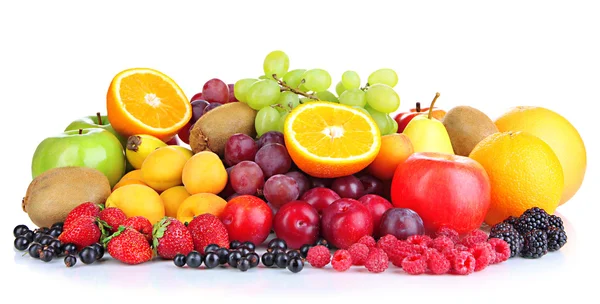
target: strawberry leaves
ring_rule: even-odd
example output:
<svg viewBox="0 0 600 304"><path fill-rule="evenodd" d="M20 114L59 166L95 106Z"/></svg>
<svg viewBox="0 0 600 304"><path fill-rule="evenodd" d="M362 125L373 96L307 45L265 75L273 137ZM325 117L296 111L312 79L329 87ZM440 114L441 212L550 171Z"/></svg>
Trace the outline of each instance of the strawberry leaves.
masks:
<svg viewBox="0 0 600 304"><path fill-rule="evenodd" d="M163 237L165 232L167 229L168 225L172 224L169 218L170 217L164 217L158 222L153 226L153 232L152 230L153 240L153 248L155 249L157 248L159 243L159 239Z"/></svg>

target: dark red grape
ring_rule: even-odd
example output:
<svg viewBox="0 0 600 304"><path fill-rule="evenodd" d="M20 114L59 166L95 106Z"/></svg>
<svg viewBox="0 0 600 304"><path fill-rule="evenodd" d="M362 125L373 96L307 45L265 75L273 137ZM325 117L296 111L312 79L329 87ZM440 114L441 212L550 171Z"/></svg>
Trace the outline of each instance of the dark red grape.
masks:
<svg viewBox="0 0 600 304"><path fill-rule="evenodd" d="M364 194L370 194L383 195L384 187L384 185L382 181L376 178L371 175L363 175L359 177L363 185L364 189Z"/></svg>
<svg viewBox="0 0 600 304"><path fill-rule="evenodd" d="M227 87L228 85L229 98L228 102L238 102L234 94L234 84L228 84Z"/></svg>
<svg viewBox="0 0 600 304"><path fill-rule="evenodd" d="M285 146L284 135L280 132L274 131L270 131L265 133L258 139L258 145L259 149L268 144L270 144L277 143Z"/></svg>
<svg viewBox="0 0 600 304"><path fill-rule="evenodd" d="M234 191L238 194L242 195L246 194L250 195L254 195L262 191L264 184L264 175L261 169L255 162L249 161L243 161L232 167L230 174L231 185Z"/></svg>
<svg viewBox="0 0 600 304"><path fill-rule="evenodd" d="M410 209L402 208L390 208L382 215L379 230L380 235L385 235L390 234L401 240L405 240L412 235L419 235L424 234L424 228L422 219L417 213Z"/></svg>
<svg viewBox="0 0 600 304"><path fill-rule="evenodd" d="M268 202L272 204L274 207L279 208L285 204L289 202L297 199L299 195L299 189L298 185L294 179L288 176L281 174L271 176L265 183L263 193Z"/></svg>
<svg viewBox="0 0 600 304"><path fill-rule="evenodd" d="M191 124L194 124L204 113L205 108L210 104L207 101L203 100L195 100L191 102L192 108L192 112Z"/></svg>
<svg viewBox="0 0 600 304"><path fill-rule="evenodd" d="M220 103L215 102L211 103L207 106L205 107L202 115L203 115L215 108L221 106L222 104Z"/></svg>
<svg viewBox="0 0 600 304"><path fill-rule="evenodd" d="M322 187L327 188L331 187L331 185L333 181L333 179L321 178L314 177L310 177L311 183L311 188Z"/></svg>
<svg viewBox="0 0 600 304"><path fill-rule="evenodd" d="M330 188L338 194L343 198L348 198L357 199L364 195L364 187L361 181L353 175L349 175L335 179Z"/></svg>
<svg viewBox="0 0 600 304"><path fill-rule="evenodd" d="M192 124L190 123L192 122L188 122L184 127L179 130L178 135L179 139L183 142L187 144L189 144L189 136Z"/></svg>
<svg viewBox="0 0 600 304"><path fill-rule="evenodd" d="M291 167L291 159L284 145L278 144L268 144L259 149L256 154L255 161L260 167L264 173L265 177L268 178L276 174L283 174L289 171Z"/></svg>
<svg viewBox="0 0 600 304"><path fill-rule="evenodd" d="M225 163L229 166L233 166L241 162L246 160L250 161L254 160L256 154L259 148L253 138L245 134L238 133L231 136L226 143L225 147L224 152Z"/></svg>
<svg viewBox="0 0 600 304"><path fill-rule="evenodd" d="M298 185L299 191L299 195L301 196L307 191L310 189L310 180L302 173L298 171L291 171L287 173L284 175L291 177L295 180Z"/></svg>
<svg viewBox="0 0 600 304"><path fill-rule="evenodd" d="M197 93L194 95L193 96L190 100L190 102L194 102L193 101L202 99L202 92L198 92L200 93Z"/></svg>
<svg viewBox="0 0 600 304"><path fill-rule="evenodd" d="M330 189L322 187L317 187L309 190L301 196L301 200L305 201L311 205L320 213L325 208L341 197L337 193Z"/></svg>
<svg viewBox="0 0 600 304"><path fill-rule="evenodd" d="M228 176L228 180L226 185L224 189L218 195L224 199L228 199L228 197L235 193L235 191L232 186L231 183L231 171L233 167L227 167L226 170Z"/></svg>
<svg viewBox="0 0 600 304"><path fill-rule="evenodd" d="M229 90L228 86L224 82L217 78L213 78L206 82L203 87L202 94L203 99L204 99L210 103L216 102L221 103L227 103L229 100Z"/></svg>

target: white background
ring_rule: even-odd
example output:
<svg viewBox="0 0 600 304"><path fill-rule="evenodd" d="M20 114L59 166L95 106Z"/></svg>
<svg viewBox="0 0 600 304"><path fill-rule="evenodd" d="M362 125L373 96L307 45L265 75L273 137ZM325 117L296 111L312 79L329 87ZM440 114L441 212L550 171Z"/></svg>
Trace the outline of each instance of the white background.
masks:
<svg viewBox="0 0 600 304"><path fill-rule="evenodd" d="M305 301L304 297L341 300L358 299L362 302L376 299L399 302L411 297L427 302L437 299L471 302L500 302L539 298L575 300L593 293L598 272L597 189L599 176L597 112L600 62L598 7L592 2L564 1L562 5L550 0L538 3L523 1L441 1L387 2L377 1L239 1L181 2L123 1L69 2L55 1L3 1L0 7L0 121L3 138L1 176L2 204L0 257L3 295L39 301L117 301L121 299L155 301L172 298L182 301L241 301L250 297L264 301ZM345 69L357 70L365 81L370 72L386 66L398 71L401 109L408 109L416 101L429 102L437 90L442 94L437 105L446 109L463 104L478 107L494 119L511 106L524 105L544 106L566 116L581 133L588 151L588 173L578 194L558 211L566 220L569 242L561 251L537 260L514 259L469 276L409 276L396 269L377 275L358 270L342 274L329 270L306 269L297 276L283 270L254 269L246 273L224 269L213 271L176 269L170 262L156 262L138 266L125 266L112 260L103 263L66 269L61 260L47 264L22 256L12 248L12 227L30 221L19 205L31 178L30 165L35 146L44 138L61 132L74 119L105 110L105 94L112 77L124 68L153 67L172 77L190 97L200 90L205 81L216 76L227 82L261 75L264 55L278 48L289 54L292 68L323 68L331 72L335 85Z"/></svg>

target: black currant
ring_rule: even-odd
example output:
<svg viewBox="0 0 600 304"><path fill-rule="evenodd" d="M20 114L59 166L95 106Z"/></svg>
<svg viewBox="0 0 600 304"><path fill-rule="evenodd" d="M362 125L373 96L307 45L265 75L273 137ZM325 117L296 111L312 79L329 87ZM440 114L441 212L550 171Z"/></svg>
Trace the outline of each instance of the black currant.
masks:
<svg viewBox="0 0 600 304"><path fill-rule="evenodd" d="M53 239L48 245L48 247L53 247L55 250L58 256L60 254L62 250L61 249L62 244L61 243L58 239Z"/></svg>
<svg viewBox="0 0 600 304"><path fill-rule="evenodd" d="M219 246L215 244L210 244L205 247L204 252L206 254L210 252L216 252L219 248L220 250L220 246Z"/></svg>
<svg viewBox="0 0 600 304"><path fill-rule="evenodd" d="M300 252L301 256L304 258L306 258L309 250L311 247L310 245L306 244L302 246L301 245Z"/></svg>
<svg viewBox="0 0 600 304"><path fill-rule="evenodd" d="M195 251L191 251L187 256L186 258L186 262L189 267L194 268L199 268L203 261L203 257L199 252Z"/></svg>
<svg viewBox="0 0 600 304"><path fill-rule="evenodd" d="M174 264L178 267L183 267L186 263L186 256L182 254L177 254L174 258L173 260Z"/></svg>
<svg viewBox="0 0 600 304"><path fill-rule="evenodd" d="M39 256L41 260L45 262L50 262L55 256L55 251L49 248L47 248L42 250Z"/></svg>
<svg viewBox="0 0 600 304"><path fill-rule="evenodd" d="M23 251L28 248L28 247L30 243L31 242L24 237L20 236L14 239L14 246L17 250L22 251Z"/></svg>
<svg viewBox="0 0 600 304"><path fill-rule="evenodd" d="M260 259L258 254L254 252L246 256L247 259L250 263L250 267L253 268L258 266L259 262Z"/></svg>
<svg viewBox="0 0 600 304"><path fill-rule="evenodd" d="M274 265L275 261L275 256L274 254L270 252L267 252L263 254L261 258L262 264L267 267L271 267Z"/></svg>
<svg viewBox="0 0 600 304"><path fill-rule="evenodd" d="M238 265L239 260L242 258L242 254L238 251L231 251L228 256L228 264L232 267L236 268Z"/></svg>
<svg viewBox="0 0 600 304"><path fill-rule="evenodd" d="M241 246L248 249L249 251L254 252L256 248L255 244L249 241L243 242Z"/></svg>
<svg viewBox="0 0 600 304"><path fill-rule="evenodd" d="M55 223L50 227L50 229L54 229L57 228L61 230L63 230L64 224L65 223L59 222Z"/></svg>
<svg viewBox="0 0 600 304"><path fill-rule="evenodd" d="M58 228L54 228L50 230L49 233L50 236L56 238L62 233L62 229Z"/></svg>
<svg viewBox="0 0 600 304"><path fill-rule="evenodd" d="M33 240L34 242L38 242L39 243L44 236L46 235L39 231L35 232L34 231Z"/></svg>
<svg viewBox="0 0 600 304"><path fill-rule="evenodd" d="M267 247L270 248L274 249L276 248L280 248L284 250L287 250L287 243L282 239L277 238L273 239L269 242Z"/></svg>
<svg viewBox="0 0 600 304"><path fill-rule="evenodd" d="M97 257L97 253L95 249L91 246L88 246L84 248L79 253L79 257L81 261L85 264L91 264L95 261Z"/></svg>
<svg viewBox="0 0 600 304"><path fill-rule="evenodd" d="M279 268L286 268L288 260L289 260L287 254L283 253L280 253L275 256L275 265Z"/></svg>
<svg viewBox="0 0 600 304"><path fill-rule="evenodd" d="M251 266L250 264L251 264L249 260L247 258L243 257L244 258L241 258L238 264L238 269L243 272L247 271Z"/></svg>
<svg viewBox="0 0 600 304"><path fill-rule="evenodd" d="M96 252L96 259L99 260L103 257L105 253L105 249L103 245L99 243L96 243L90 246L93 247Z"/></svg>
<svg viewBox="0 0 600 304"><path fill-rule="evenodd" d="M315 244L315 246L320 245L322 245L328 248L329 249L331 249L329 242L325 239L324 238L320 238Z"/></svg>
<svg viewBox="0 0 600 304"><path fill-rule="evenodd" d="M40 239L39 243L44 246L46 246L50 244L50 243L53 239L53 238L47 235L45 236L44 236Z"/></svg>
<svg viewBox="0 0 600 304"><path fill-rule="evenodd" d="M289 260L287 264L287 269L292 272L294 273L298 273L299 272L303 269L304 263L301 258L293 258Z"/></svg>
<svg viewBox="0 0 600 304"><path fill-rule="evenodd" d="M73 255L68 255L64 258L64 262L67 268L68 267L72 267L76 264L77 260L77 258Z"/></svg>
<svg viewBox="0 0 600 304"><path fill-rule="evenodd" d="M28 250L29 255L34 258L39 258L40 256L41 251L43 250L43 246L41 244L33 242L29 247Z"/></svg>
<svg viewBox="0 0 600 304"><path fill-rule="evenodd" d="M242 247L242 249L238 251L242 254L243 258L244 257L251 253L252 251L251 252L248 248Z"/></svg>
<svg viewBox="0 0 600 304"><path fill-rule="evenodd" d="M214 252L210 252L206 254L205 259L205 266L210 269L217 267L220 263L220 260L219 255L218 255Z"/></svg>
<svg viewBox="0 0 600 304"><path fill-rule="evenodd" d="M13 230L13 234L15 238L21 236L26 233L30 229L25 225L17 225Z"/></svg>
<svg viewBox="0 0 600 304"><path fill-rule="evenodd" d="M33 232L40 232L46 235L48 234L50 229L46 227L42 227L37 229Z"/></svg>
<svg viewBox="0 0 600 304"><path fill-rule="evenodd" d="M287 252L287 255L289 259L297 258L301 258L300 252L295 250L291 250Z"/></svg>
<svg viewBox="0 0 600 304"><path fill-rule="evenodd" d="M228 261L229 250L225 248L220 248L215 252L219 257L219 263L222 265L226 264Z"/></svg>
<svg viewBox="0 0 600 304"><path fill-rule="evenodd" d="M276 255L280 253L284 253L285 255L286 251L284 249L280 248L274 248L271 252L275 255Z"/></svg>
<svg viewBox="0 0 600 304"><path fill-rule="evenodd" d="M26 232L22 235L21 236L25 238L31 242L33 241L33 239L34 233L32 231L28 231Z"/></svg>
<svg viewBox="0 0 600 304"><path fill-rule="evenodd" d="M68 244L64 244L62 248L62 252L65 254L69 255L70 254L76 254L77 252L77 247L75 244L69 243Z"/></svg>
<svg viewBox="0 0 600 304"><path fill-rule="evenodd" d="M241 242L240 242L236 240L230 242L230 249L234 250L237 249L241 246Z"/></svg>

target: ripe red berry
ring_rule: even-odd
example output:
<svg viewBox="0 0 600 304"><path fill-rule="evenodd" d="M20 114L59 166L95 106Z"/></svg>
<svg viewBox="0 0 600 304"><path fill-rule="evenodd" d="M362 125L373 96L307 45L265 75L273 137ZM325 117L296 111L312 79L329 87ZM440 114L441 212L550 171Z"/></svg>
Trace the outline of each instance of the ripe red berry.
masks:
<svg viewBox="0 0 600 304"><path fill-rule="evenodd" d="M387 254L383 251L385 250L375 247L371 248L369 254L365 263L365 266L369 272L378 273L384 272L388 268L389 260Z"/></svg>
<svg viewBox="0 0 600 304"><path fill-rule="evenodd" d="M476 265L476 260L470 252L466 251L463 251L456 254L451 262L454 273L461 275L467 275L473 273Z"/></svg>
<svg viewBox="0 0 600 304"><path fill-rule="evenodd" d="M383 250L386 254L390 254L399 241L396 237L390 234L389 234L380 238L377 243L377 248L379 248Z"/></svg>
<svg viewBox="0 0 600 304"><path fill-rule="evenodd" d="M450 238L446 236L439 236L434 239L432 245L433 248L440 252L442 252L447 249L452 248L454 248L454 244Z"/></svg>
<svg viewBox="0 0 600 304"><path fill-rule="evenodd" d="M436 251L437 252L431 252L428 256L427 264L429 271L433 274L443 274L448 273L451 268L451 264L444 254L441 253Z"/></svg>
<svg viewBox="0 0 600 304"><path fill-rule="evenodd" d="M348 251L351 256L352 260L352 264L357 266L364 265L369 253L369 247L367 247L367 245L361 243L357 243L352 245L348 248Z"/></svg>
<svg viewBox="0 0 600 304"><path fill-rule="evenodd" d="M337 271L342 272L348 270L352 265L352 257L349 251L341 249L335 252L331 261L332 267Z"/></svg>
<svg viewBox="0 0 600 304"><path fill-rule="evenodd" d="M491 246L495 254L495 258L492 263L493 264L501 263L509 259L511 253L510 248L510 246L503 240L496 238L492 238L488 240L488 242Z"/></svg>
<svg viewBox="0 0 600 304"><path fill-rule="evenodd" d="M460 238L458 232L450 228L444 227L442 227L436 231L435 236L436 237L445 236L449 238L454 243L458 243Z"/></svg>
<svg viewBox="0 0 600 304"><path fill-rule="evenodd" d="M311 247L308 252L306 259L312 267L318 268L322 268L326 266L330 262L331 256L330 252L328 248L322 245L316 245L318 246Z"/></svg>
<svg viewBox="0 0 600 304"><path fill-rule="evenodd" d="M493 253L491 245L488 243L479 243L471 248L469 250L475 259L476 263L474 271L481 271L493 262L495 258L495 254Z"/></svg>
<svg viewBox="0 0 600 304"><path fill-rule="evenodd" d="M369 235L365 235L358 240L357 243L361 243L365 245L370 248L375 247L377 243L373 237Z"/></svg>
<svg viewBox="0 0 600 304"><path fill-rule="evenodd" d="M405 272L412 275L417 275L425 273L427 269L427 257L422 255L414 254L407 257L403 260L401 265Z"/></svg>

